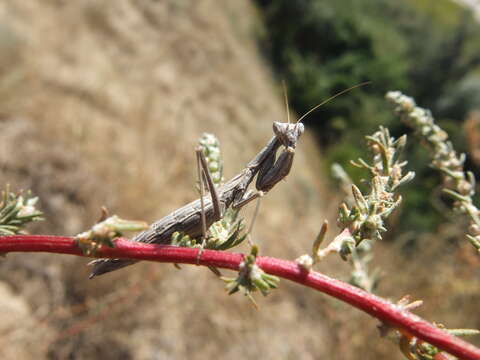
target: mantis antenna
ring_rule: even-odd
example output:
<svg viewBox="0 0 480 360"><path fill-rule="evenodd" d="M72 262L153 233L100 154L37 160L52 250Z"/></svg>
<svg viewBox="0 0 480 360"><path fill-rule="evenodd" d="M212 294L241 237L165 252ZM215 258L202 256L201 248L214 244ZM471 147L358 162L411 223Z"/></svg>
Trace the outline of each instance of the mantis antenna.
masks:
<svg viewBox="0 0 480 360"><path fill-rule="evenodd" d="M354 89L371 83L371 81L367 81L362 83L361 83L341 91L334 95L328 98L312 108L303 115L300 118L297 122L298 123L302 121L305 117L326 103L341 95Z"/></svg>
<svg viewBox="0 0 480 360"><path fill-rule="evenodd" d="M289 108L288 95L285 81L283 80L282 79L282 84L284 95L285 102L287 115L287 121L290 125Z"/></svg>

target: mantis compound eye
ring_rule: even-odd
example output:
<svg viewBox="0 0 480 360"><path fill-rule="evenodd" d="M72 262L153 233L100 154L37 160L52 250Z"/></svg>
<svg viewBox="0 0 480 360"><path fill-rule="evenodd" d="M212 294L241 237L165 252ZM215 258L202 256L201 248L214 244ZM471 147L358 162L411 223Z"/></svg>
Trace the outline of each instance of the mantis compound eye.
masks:
<svg viewBox="0 0 480 360"><path fill-rule="evenodd" d="M304 127L303 123L299 123L301 122L295 124L295 125L297 132L297 137L300 137L304 132Z"/></svg>

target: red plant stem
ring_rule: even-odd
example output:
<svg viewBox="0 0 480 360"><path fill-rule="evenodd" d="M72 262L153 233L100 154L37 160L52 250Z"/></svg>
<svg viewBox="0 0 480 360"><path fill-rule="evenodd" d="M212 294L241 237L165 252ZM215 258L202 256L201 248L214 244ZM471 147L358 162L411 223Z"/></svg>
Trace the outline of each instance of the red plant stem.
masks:
<svg viewBox="0 0 480 360"><path fill-rule="evenodd" d="M348 284L313 271L307 271L294 262L267 257L257 257L256 263L266 272L298 283L312 288L332 296L351 305L400 330L404 333L414 336L462 359L480 360L480 349L438 328L417 316L383 299ZM157 245L134 242L123 239L116 239L114 248L103 247L97 252L98 257L125 258L173 263L196 264L198 249L185 248L166 245ZM11 236L0 237L0 253L17 252L48 252L84 256L72 237L67 237L43 235L15 235ZM199 264L237 270L244 257L240 254L209 250L204 250Z"/></svg>

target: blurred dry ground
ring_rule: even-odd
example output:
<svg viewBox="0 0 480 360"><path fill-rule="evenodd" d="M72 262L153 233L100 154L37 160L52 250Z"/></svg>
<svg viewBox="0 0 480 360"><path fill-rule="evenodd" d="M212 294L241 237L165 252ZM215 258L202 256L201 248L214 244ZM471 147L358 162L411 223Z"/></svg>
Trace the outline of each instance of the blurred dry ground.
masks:
<svg viewBox="0 0 480 360"><path fill-rule="evenodd" d="M34 233L75 234L89 227L97 219L102 204L123 217L153 221L196 197L194 150L198 137L204 132L213 132L220 138L224 154L226 178L234 175L272 136L271 121L286 119L280 93L258 57L252 38L254 11L248 2L184 1L11 1L0 2L0 60L0 128L2 132L0 163L3 179L18 188L28 188L41 197L41 207L46 213L46 221L31 228ZM168 265L143 264L91 281L87 281L86 259L34 254L9 256L1 263L0 302L6 311L1 326L0 354L2 358L88 358L119 359L253 357L262 352L266 358L307 353L323 329L310 320L311 335L304 336L295 329L304 312L293 296L277 295L260 302L263 310L257 312L243 296L228 298L222 284L205 269L184 267L181 272ZM319 196L319 172L312 141L308 135L302 139L292 176L273 190L263 202L255 233L264 253L293 257L306 248L321 218L323 201Z"/></svg>
<svg viewBox="0 0 480 360"><path fill-rule="evenodd" d="M280 91L259 56L252 37L259 18L249 1L177 0L120 0L116 1L6 0L0 2L0 167L3 180L18 189L31 189L39 196L47 221L31 226L31 232L73 235L88 228L98 218L102 204L121 217L153 221L196 197L194 150L198 138L204 131L216 134L222 143L226 179L238 172L272 135L271 121L286 119ZM394 346L378 337L374 320L334 300L287 283L264 300L256 296L261 308L257 312L244 296L227 297L220 281L205 269L185 266L180 272L171 265L144 263L89 281L87 259L41 254L12 254L0 263L1 359L199 359L214 358L315 359L320 358L363 359L390 356ZM301 140L291 176L264 198L253 236L261 245L261 253L293 259L308 250L322 220L336 205L334 194L323 185L318 153L308 132ZM385 293L398 297L413 289L406 282L401 290L392 282ZM322 265L322 270L334 275L342 273L336 260ZM388 250L384 250L384 266L405 265L391 260Z"/></svg>

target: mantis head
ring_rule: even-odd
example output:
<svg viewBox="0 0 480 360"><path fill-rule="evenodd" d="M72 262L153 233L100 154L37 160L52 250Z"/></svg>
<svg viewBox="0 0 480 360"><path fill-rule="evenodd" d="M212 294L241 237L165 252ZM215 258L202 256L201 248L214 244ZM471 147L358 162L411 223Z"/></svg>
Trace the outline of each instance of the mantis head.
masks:
<svg viewBox="0 0 480 360"><path fill-rule="evenodd" d="M295 123L273 122L273 130L276 136L284 146L288 148L288 147L295 148L299 137L303 134L304 130L304 125L299 122Z"/></svg>

